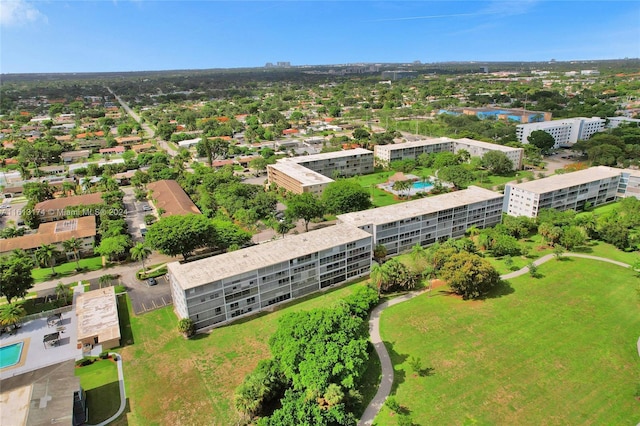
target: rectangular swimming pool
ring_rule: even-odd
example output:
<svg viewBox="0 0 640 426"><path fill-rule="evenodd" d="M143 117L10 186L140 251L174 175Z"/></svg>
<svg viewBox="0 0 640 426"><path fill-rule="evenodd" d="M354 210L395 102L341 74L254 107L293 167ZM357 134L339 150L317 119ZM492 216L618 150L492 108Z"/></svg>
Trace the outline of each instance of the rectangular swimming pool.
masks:
<svg viewBox="0 0 640 426"><path fill-rule="evenodd" d="M10 367L16 364L20 361L21 356L24 342L18 342L13 344L2 347L0 347L0 369L3 368Z"/></svg>

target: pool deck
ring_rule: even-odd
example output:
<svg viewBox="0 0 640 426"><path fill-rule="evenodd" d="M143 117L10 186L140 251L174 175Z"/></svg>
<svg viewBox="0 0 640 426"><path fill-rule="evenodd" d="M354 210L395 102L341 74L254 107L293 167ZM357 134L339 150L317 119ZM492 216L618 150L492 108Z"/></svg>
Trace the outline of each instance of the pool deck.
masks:
<svg viewBox="0 0 640 426"><path fill-rule="evenodd" d="M77 319L74 310L62 314L61 323L53 327L48 326L46 317L29 321L22 324L15 335L3 334L0 338L0 346L5 346L20 342L25 341L22 352L20 362L16 365L0 369L0 380L8 378L65 361L81 359L83 355L81 349L77 349ZM60 332L60 337L56 346L45 348L43 341L44 335ZM83 290L83 286L77 286L76 289ZM74 301L76 295L74 292Z"/></svg>

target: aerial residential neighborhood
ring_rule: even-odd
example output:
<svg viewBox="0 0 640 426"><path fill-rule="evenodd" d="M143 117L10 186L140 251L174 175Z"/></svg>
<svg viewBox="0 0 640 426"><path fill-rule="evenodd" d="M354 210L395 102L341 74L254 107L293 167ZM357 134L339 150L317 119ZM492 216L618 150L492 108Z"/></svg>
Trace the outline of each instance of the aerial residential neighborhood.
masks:
<svg viewBox="0 0 640 426"><path fill-rule="evenodd" d="M516 44L539 36L531 20L565 15L566 4L524 4L507 11L495 2L288 4L265 3L261 13L228 3L190 3L144 2L140 4L70 4L62 15L60 5L14 0L1 4L0 148L0 425L422 425L447 424L634 424L640 422L640 297L640 62L637 42L603 53L585 40L582 59L558 56L577 47L545 23L558 46L524 59L521 49L476 43L487 24ZM579 11L582 20L639 35L633 4L613 1L605 11ZM50 46L70 17L97 25L81 34L68 24L68 47L83 40L96 46L92 56L63 62ZM255 41L204 44L196 28L207 28L213 15L238 22ZM320 20L342 35L330 50L303 40L301 29ZM172 18L192 41L181 44L146 23ZM427 59L417 46L409 45L410 33L425 45L450 43L449 48ZM472 39L435 27L445 22L456 29L462 21L474 22ZM264 24L285 17L291 24L286 43L273 37L282 30ZM130 23L131 35L114 34L103 22ZM38 63L25 53L23 38L44 55ZM95 38L100 28L111 35L109 46Z"/></svg>

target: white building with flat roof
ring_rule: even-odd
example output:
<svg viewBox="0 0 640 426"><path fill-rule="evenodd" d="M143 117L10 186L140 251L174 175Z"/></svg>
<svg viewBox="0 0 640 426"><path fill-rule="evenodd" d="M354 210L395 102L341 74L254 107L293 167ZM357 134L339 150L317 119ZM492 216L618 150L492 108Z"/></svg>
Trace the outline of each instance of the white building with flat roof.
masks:
<svg viewBox="0 0 640 426"><path fill-rule="evenodd" d="M569 147L576 143L579 140L587 140L594 134L604 130L606 120L602 118L598 117L587 118L583 117L574 118L534 123L520 124L516 126L516 133L518 141L524 144L528 144L528 137L535 131L545 131L554 137L555 143L554 148Z"/></svg>
<svg viewBox="0 0 640 426"><path fill-rule="evenodd" d="M607 122L608 120L607 127L610 128L615 128L621 125L622 124L633 124L637 126L640 126L640 119L636 119L628 117L622 116L617 116L613 117L607 117Z"/></svg>
<svg viewBox="0 0 640 426"><path fill-rule="evenodd" d="M408 251L416 244L426 246L441 240L463 236L468 228L472 226L484 228L493 226L501 222L503 195L480 187L470 186L468 189L369 210L349 213L337 216L339 223L349 224L373 235L373 246L381 244L386 247L388 256Z"/></svg>
<svg viewBox="0 0 640 426"><path fill-rule="evenodd" d="M325 187L337 176L352 176L372 173L374 169L374 152L360 148L354 149L313 155L285 158L278 160L276 164L267 166L268 182L285 188L289 191L296 193L311 192L317 194L321 194Z"/></svg>
<svg viewBox="0 0 640 426"><path fill-rule="evenodd" d="M512 161L514 170L521 170L524 150L521 148L516 148L490 143L475 140L467 138L455 139L444 137L439 138L429 138L397 144L379 145L374 146L374 154L377 159L387 164L393 161L408 159L416 159L422 154L438 153L444 151L456 153L463 149L469 152L472 157L482 157L487 153L493 151L499 151L504 153Z"/></svg>
<svg viewBox="0 0 640 426"><path fill-rule="evenodd" d="M598 166L574 172L554 176L519 184L506 184L505 189L503 211L511 216L521 216L536 217L541 209L550 208L561 210L583 210L586 203L595 206L614 201L619 197L633 196L640 199L640 170L620 169L603 166Z"/></svg>
<svg viewBox="0 0 640 426"><path fill-rule="evenodd" d="M369 233L349 225L337 225L208 258L187 263L172 262L168 264L168 275L176 313L181 318L191 318L199 329L228 322L239 317L260 311L268 307L318 291L330 286L368 275L371 263L372 241Z"/></svg>

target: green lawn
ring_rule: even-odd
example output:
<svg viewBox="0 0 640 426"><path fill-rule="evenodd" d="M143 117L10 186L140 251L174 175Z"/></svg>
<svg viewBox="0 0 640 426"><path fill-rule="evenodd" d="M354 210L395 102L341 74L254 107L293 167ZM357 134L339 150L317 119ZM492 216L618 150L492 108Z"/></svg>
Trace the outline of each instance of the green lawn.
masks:
<svg viewBox="0 0 640 426"><path fill-rule="evenodd" d="M278 318L284 313L327 306L353 292L356 287L364 284L360 281L320 295L313 295L306 300L295 302L272 313L262 313L214 330L209 334L197 335L193 340L185 340L177 330L177 319L170 306L135 317L129 309L132 334L124 339L135 342L119 350L123 354L125 379L131 411L127 416L126 422L129 426L156 424L203 424L224 425L235 424L241 420L233 405L233 395L235 389L260 360L269 358L268 340L275 330ZM375 394L380 373L378 360L373 359L366 373L366 384L363 390L364 396L370 398Z"/></svg>
<svg viewBox="0 0 640 426"><path fill-rule="evenodd" d="M110 360L100 360L88 366L75 368L75 375L80 378L80 383L87 394L87 403L89 416L88 423L93 424L97 424L107 419L117 412L120 405L120 397L116 363Z"/></svg>
<svg viewBox="0 0 640 426"><path fill-rule="evenodd" d="M465 301L441 292L431 297L426 294L390 308L382 316L381 333L391 354L396 373L394 388L397 401L408 410L415 424L433 425L466 424L630 424L637 421L640 410L635 396L640 378L636 343L640 322L638 311L637 278L632 271L600 262L574 258L549 262L538 268L542 278L534 279L527 275L511 281L503 296L482 301ZM416 376L406 362L412 356L421 357L425 368L433 368L429 376ZM376 419L379 425L397 424L397 417L384 408Z"/></svg>
<svg viewBox="0 0 640 426"><path fill-rule="evenodd" d="M52 277L52 272L50 267L44 268L37 268L32 271L32 275L36 283L37 283L65 276L70 276L76 274L76 263L74 260L58 265L54 267L57 276ZM98 270L102 268L102 259L99 255L95 257L87 258L79 260L80 267L84 268L83 272Z"/></svg>
<svg viewBox="0 0 640 426"><path fill-rule="evenodd" d="M518 171L506 176L491 175L481 181L477 180L471 183L471 185L474 185L489 189L491 189L495 186L503 185L509 182L514 181L518 179L528 180L532 180L534 176L534 173L530 171Z"/></svg>

